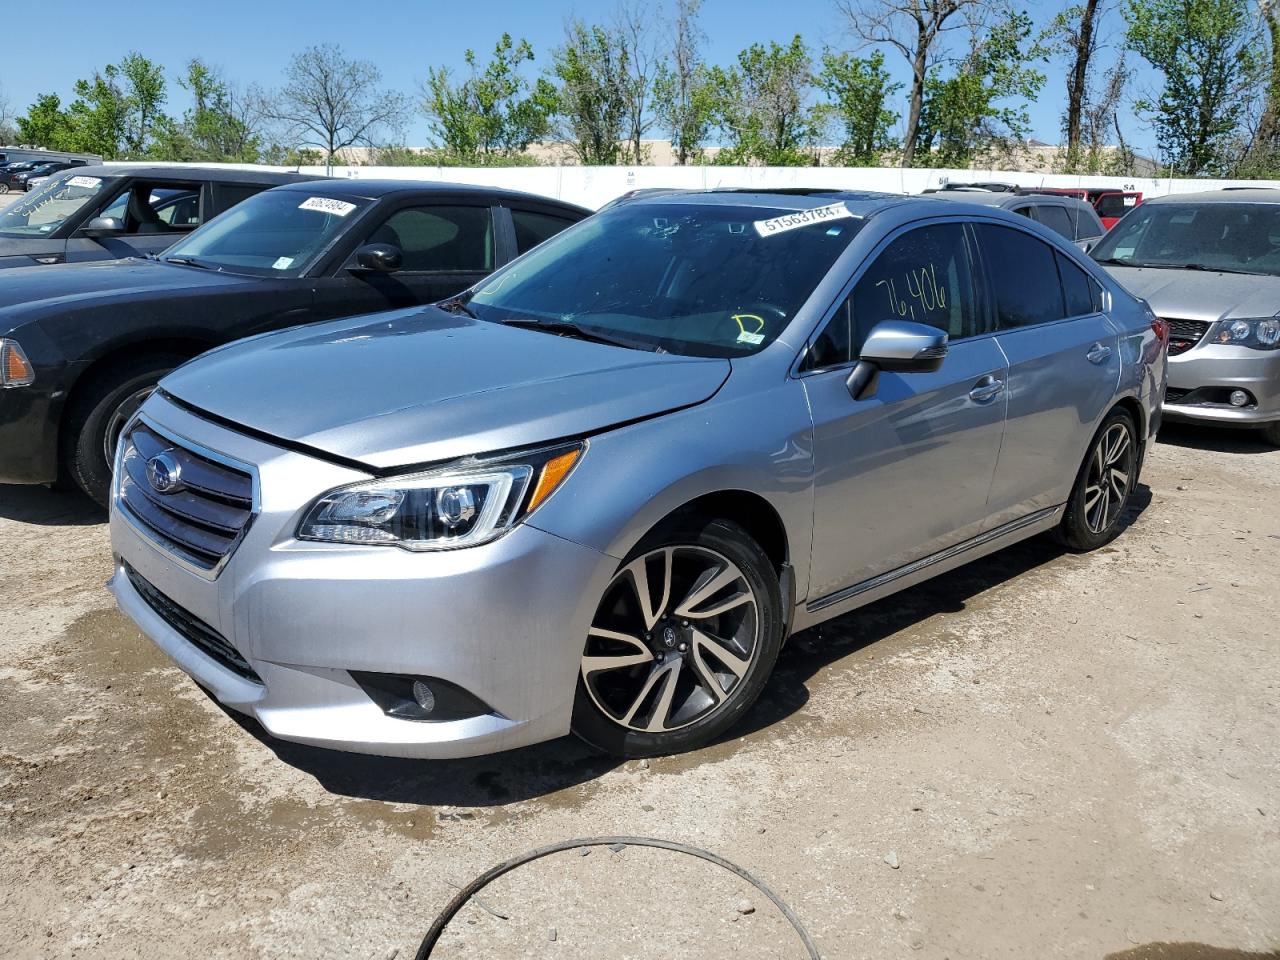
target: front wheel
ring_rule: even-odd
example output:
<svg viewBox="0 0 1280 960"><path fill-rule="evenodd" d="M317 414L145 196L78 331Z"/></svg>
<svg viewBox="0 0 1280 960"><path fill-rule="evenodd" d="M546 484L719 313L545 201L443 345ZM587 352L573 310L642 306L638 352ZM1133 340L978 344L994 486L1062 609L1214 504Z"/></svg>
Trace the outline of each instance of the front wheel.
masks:
<svg viewBox="0 0 1280 960"><path fill-rule="evenodd" d="M709 743L733 726L757 699L771 672L783 640L781 591L775 570L757 543L738 524L715 520L674 524L647 538L627 557L605 591L589 629L581 661L573 720L573 732L598 749L628 758L683 752Z"/></svg>
<svg viewBox="0 0 1280 960"><path fill-rule="evenodd" d="M1139 458L1136 427L1130 414L1122 410L1114 410L1097 431L1071 493L1058 533L1059 541L1074 551L1085 552L1105 545L1118 535L1138 477Z"/></svg>
<svg viewBox="0 0 1280 960"><path fill-rule="evenodd" d="M64 468L77 485L90 497L104 507L108 505L114 453L124 426L147 398L163 376L183 361L183 357L165 355L141 358L103 373L77 391L64 423L62 442Z"/></svg>

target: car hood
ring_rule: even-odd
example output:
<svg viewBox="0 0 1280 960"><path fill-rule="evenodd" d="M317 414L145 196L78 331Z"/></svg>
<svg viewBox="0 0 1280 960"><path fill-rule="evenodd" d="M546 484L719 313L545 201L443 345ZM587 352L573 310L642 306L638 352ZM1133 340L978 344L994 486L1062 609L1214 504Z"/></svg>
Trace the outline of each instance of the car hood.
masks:
<svg viewBox="0 0 1280 960"><path fill-rule="evenodd" d="M714 395L730 373L730 361L649 353L484 322L431 307L357 317L270 334L222 347L176 370L161 382L162 390L182 403L236 425L334 457L385 470L532 445L585 434L702 402Z"/></svg>
<svg viewBox="0 0 1280 960"><path fill-rule="evenodd" d="M1280 312L1280 277L1222 273L1169 268L1139 268L1104 265L1111 275L1131 293L1147 301L1159 317L1200 320L1210 322L1223 318L1270 317Z"/></svg>
<svg viewBox="0 0 1280 960"><path fill-rule="evenodd" d="M170 264L161 261L132 259L24 267L5 270L0 281L0 328L11 327L26 316L53 310L71 309L108 299L113 300L152 293L170 295L260 282L253 278Z"/></svg>

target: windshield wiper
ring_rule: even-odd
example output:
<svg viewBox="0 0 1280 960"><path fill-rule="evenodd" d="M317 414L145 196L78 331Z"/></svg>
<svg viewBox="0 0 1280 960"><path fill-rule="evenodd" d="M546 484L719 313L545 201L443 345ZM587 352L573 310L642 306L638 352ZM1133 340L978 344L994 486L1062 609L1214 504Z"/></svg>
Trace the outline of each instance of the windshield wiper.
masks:
<svg viewBox="0 0 1280 960"><path fill-rule="evenodd" d="M478 315L468 305L473 295L471 291L467 291L454 297L441 301L436 304L439 308L452 313L463 313L473 319L479 319Z"/></svg>
<svg viewBox="0 0 1280 960"><path fill-rule="evenodd" d="M609 345L655 352L655 348L653 344L621 337L592 328L582 326L572 321L549 318L542 319L530 318L516 318L502 321L502 325L530 329L540 330L559 335Z"/></svg>
<svg viewBox="0 0 1280 960"><path fill-rule="evenodd" d="M213 269L210 265L206 263L198 261L194 258L181 256L173 257L164 257L165 262L195 267L201 269Z"/></svg>
<svg viewBox="0 0 1280 960"><path fill-rule="evenodd" d="M1210 266L1205 264L1195 263L1189 263L1181 265L1183 269L1208 272L1218 272L1234 274L1251 275L1265 275L1258 272L1228 267Z"/></svg>
<svg viewBox="0 0 1280 960"><path fill-rule="evenodd" d="M1143 263L1112 257L1106 258L1095 258L1095 262L1102 264L1109 264L1130 267L1143 267L1150 266L1150 264Z"/></svg>

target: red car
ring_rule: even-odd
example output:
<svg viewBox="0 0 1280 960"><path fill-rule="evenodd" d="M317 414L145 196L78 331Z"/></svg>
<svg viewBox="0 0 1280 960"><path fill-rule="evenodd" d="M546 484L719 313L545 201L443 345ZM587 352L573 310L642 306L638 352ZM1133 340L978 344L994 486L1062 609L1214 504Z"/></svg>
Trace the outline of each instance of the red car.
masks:
<svg viewBox="0 0 1280 960"><path fill-rule="evenodd" d="M1112 188L1037 188L1033 190L1025 190L1022 192L1050 193L1075 197L1091 204L1095 209L1104 227L1108 230L1130 210L1141 204L1143 196L1142 192L1117 190Z"/></svg>

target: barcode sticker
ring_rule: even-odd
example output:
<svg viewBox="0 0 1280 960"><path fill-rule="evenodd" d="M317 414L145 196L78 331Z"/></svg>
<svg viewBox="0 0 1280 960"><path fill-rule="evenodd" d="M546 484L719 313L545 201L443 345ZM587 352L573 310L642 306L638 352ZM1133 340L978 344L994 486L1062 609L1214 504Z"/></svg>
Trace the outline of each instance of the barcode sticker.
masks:
<svg viewBox="0 0 1280 960"><path fill-rule="evenodd" d="M752 224L760 236L769 236L818 223L839 219L850 218L855 216L847 207L844 202L803 210L764 220L756 221Z"/></svg>
<svg viewBox="0 0 1280 960"><path fill-rule="evenodd" d="M344 217L356 209L356 204L328 198L316 197L311 197L299 205L299 209L315 211Z"/></svg>
<svg viewBox="0 0 1280 960"><path fill-rule="evenodd" d="M100 178L88 176L73 176L66 181L68 185L77 187L92 188L99 186L102 182Z"/></svg>

